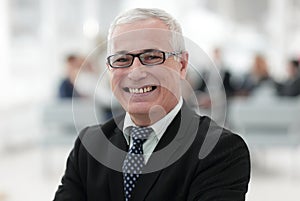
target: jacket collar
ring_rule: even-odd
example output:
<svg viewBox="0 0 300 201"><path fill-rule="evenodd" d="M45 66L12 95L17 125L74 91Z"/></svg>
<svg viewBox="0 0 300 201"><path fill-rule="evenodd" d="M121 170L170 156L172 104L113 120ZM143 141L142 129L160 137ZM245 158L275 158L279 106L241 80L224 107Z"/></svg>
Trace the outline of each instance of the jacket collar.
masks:
<svg viewBox="0 0 300 201"><path fill-rule="evenodd" d="M132 201L137 200L137 201L144 200L155 184L164 168L168 166L180 158L185 153L192 143L196 135L199 124L199 116L194 111L190 110L186 104L184 103L182 108L169 126L161 139L143 170L144 174L140 176L132 195ZM113 144L120 149L124 150L128 150L128 146L122 132L122 117L115 120L108 125L103 125L103 131L106 132L114 130L113 134L109 138L112 143ZM110 178L110 189L112 200L124 200L123 179L123 172L111 171ZM117 163L122 167L123 160ZM117 192L123 192L121 193L115 193Z"/></svg>

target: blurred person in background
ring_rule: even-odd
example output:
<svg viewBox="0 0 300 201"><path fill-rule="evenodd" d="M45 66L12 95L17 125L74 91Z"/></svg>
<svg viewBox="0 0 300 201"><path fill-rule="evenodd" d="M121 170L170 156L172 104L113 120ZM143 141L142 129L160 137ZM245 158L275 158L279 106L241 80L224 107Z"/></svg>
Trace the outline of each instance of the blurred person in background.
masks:
<svg viewBox="0 0 300 201"><path fill-rule="evenodd" d="M229 69L226 65L223 60L222 54L222 50L218 47L213 50L213 60L216 66L219 71L220 75L222 79L225 91L227 97L230 97L234 95L236 88L236 87L234 84L233 78L232 74Z"/></svg>
<svg viewBox="0 0 300 201"><path fill-rule="evenodd" d="M273 85L273 80L270 76L269 74L268 65L266 59L263 55L257 53L254 57L253 65L252 66L249 73L246 74L242 80L241 86L238 90L237 95L246 96L253 95L255 91L257 91L262 87L265 85L269 85L269 84Z"/></svg>
<svg viewBox="0 0 300 201"><path fill-rule="evenodd" d="M181 27L175 19L163 10L157 9L144 9L137 8L128 11L118 16L111 25L108 38L108 49L107 66L110 72L110 80L112 91L126 112L119 116L115 116L110 120L102 125L90 126L82 130L68 158L66 170L61 183L55 195L54 201L140 201L144 200L153 201L186 201L199 200L203 201L224 200L244 201L250 178L250 161L248 148L242 138L218 125L208 117L199 115L187 105L182 95L186 81L186 75L188 64L188 55L182 34ZM209 141L216 139L216 144L209 148L204 142L205 138ZM208 150L207 156L199 157L201 148Z"/></svg>
<svg viewBox="0 0 300 201"><path fill-rule="evenodd" d="M223 61L222 52L221 48L217 47L213 49L212 58L212 59L217 70L222 80L222 83L224 87L227 99L230 99L235 93L236 87L234 84L233 78L232 74L229 69ZM207 84L211 84L209 85L214 86L216 85L214 81L213 73L211 73L209 68L209 70L203 72L203 79L199 81L199 84L196 88L196 90L201 93L198 93L198 98L199 106L202 108L210 108L211 106L211 102L209 93L207 88ZM218 87L221 88L221 86Z"/></svg>
<svg viewBox="0 0 300 201"><path fill-rule="evenodd" d="M81 97L80 93L76 90L74 86L76 78L77 75L85 59L80 56L75 54L71 54L67 56L65 61L66 65L66 76L61 82L59 86L59 90L58 92L59 98L70 98L75 97L73 98Z"/></svg>
<svg viewBox="0 0 300 201"><path fill-rule="evenodd" d="M277 83L277 92L279 96L285 96L294 97L300 95L300 73L299 60L297 59L291 59L288 63L287 69L288 73L288 79L283 83Z"/></svg>
<svg viewBox="0 0 300 201"><path fill-rule="evenodd" d="M61 82L59 89L59 98L90 98L94 96L94 89L97 83L99 74L92 64L88 59L81 55L77 54L71 54L66 57L66 76Z"/></svg>

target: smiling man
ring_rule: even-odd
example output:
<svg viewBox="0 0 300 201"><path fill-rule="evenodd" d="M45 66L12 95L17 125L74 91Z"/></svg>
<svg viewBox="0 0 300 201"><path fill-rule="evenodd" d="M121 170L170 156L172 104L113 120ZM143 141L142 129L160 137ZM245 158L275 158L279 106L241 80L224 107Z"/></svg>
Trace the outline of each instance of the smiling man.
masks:
<svg viewBox="0 0 300 201"><path fill-rule="evenodd" d="M181 95L180 88L180 80L185 78L187 67L188 55L184 48L184 44L174 46L171 40L179 37L176 31L171 32L167 24L163 21L157 18L142 19L138 20L142 23L125 23L121 20L127 20L127 17L117 19L117 24L112 25L109 41L111 43L109 49L112 54L108 58L108 64L111 71L111 83L113 91L115 95L123 107L128 113L135 124L139 126L147 126L152 124L161 119L175 107ZM180 26L174 23L177 27L179 32L181 32ZM179 42L183 42L182 37Z"/></svg>
<svg viewBox="0 0 300 201"><path fill-rule="evenodd" d="M129 200L168 201L198 200L203 201L221 200L236 201L245 200L250 176L250 165L249 154L246 144L239 136L215 124L210 118L200 116L188 106L183 97L183 84L185 80L188 64L188 53L185 47L180 25L177 21L164 11L157 9L133 9L117 17L110 27L108 38L108 49L107 66L109 70L112 89L115 96L125 110L125 114L116 117L102 125L88 127L81 132L69 157L65 174L55 196L55 201L109 201ZM199 152L204 149L209 153L204 157L199 157Z"/></svg>

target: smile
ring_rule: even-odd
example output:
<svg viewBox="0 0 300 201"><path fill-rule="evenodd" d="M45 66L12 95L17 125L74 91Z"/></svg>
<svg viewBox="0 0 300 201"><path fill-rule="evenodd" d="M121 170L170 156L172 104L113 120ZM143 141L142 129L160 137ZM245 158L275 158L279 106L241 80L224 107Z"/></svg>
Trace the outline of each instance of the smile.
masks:
<svg viewBox="0 0 300 201"><path fill-rule="evenodd" d="M137 88L133 88L125 87L124 89L125 91L130 93L133 94L141 94L153 91L154 90L158 87L154 86L147 86L145 87Z"/></svg>

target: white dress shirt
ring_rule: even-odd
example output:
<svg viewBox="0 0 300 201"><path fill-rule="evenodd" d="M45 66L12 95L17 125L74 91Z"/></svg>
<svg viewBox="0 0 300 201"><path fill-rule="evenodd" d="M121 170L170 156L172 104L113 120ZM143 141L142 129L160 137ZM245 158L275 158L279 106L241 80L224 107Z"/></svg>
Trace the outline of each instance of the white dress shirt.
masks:
<svg viewBox="0 0 300 201"><path fill-rule="evenodd" d="M161 119L150 126L153 130L149 137L143 145L143 147L145 163L147 163L156 146L163 135L167 128L181 109L183 102L183 100L181 96L180 98L177 105L165 116ZM138 127L131 119L129 114L126 111L123 128L123 133L127 143L131 149L132 145L132 141L131 137L129 133L129 128L132 126Z"/></svg>

